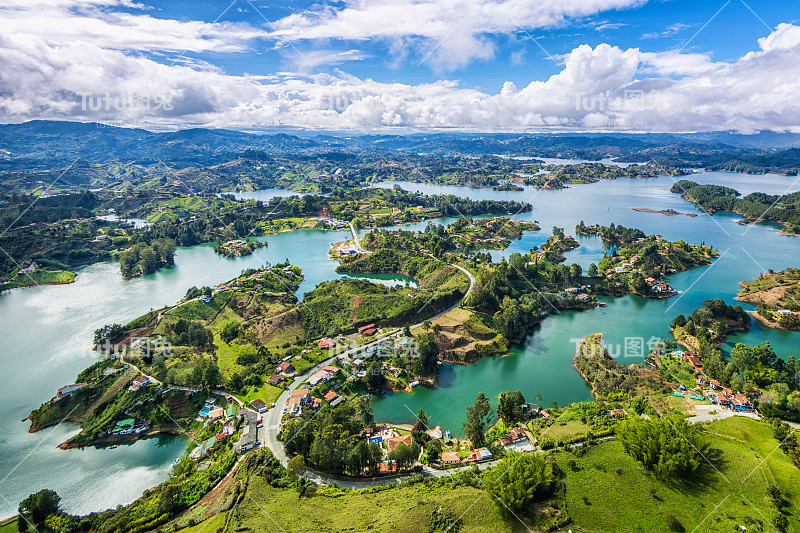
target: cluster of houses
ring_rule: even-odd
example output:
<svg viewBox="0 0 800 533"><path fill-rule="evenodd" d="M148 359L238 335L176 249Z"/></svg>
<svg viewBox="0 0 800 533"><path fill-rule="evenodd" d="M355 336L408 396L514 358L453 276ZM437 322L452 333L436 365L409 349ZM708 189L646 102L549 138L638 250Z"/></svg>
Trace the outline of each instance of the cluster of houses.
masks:
<svg viewBox="0 0 800 533"><path fill-rule="evenodd" d="M376 333L377 329L376 325L373 323L362 326L358 328L358 333L364 336L367 336L372 335Z"/></svg>
<svg viewBox="0 0 800 533"><path fill-rule="evenodd" d="M345 256L354 255L358 253L355 243L349 241L344 243L339 244L335 249L339 256Z"/></svg>
<svg viewBox="0 0 800 533"><path fill-rule="evenodd" d="M314 373L308 380L309 384L313 387L318 385L318 384L327 382L337 376L341 369L333 366L327 365L320 370Z"/></svg>
<svg viewBox="0 0 800 533"><path fill-rule="evenodd" d="M339 230L347 228L347 223L333 218L323 217L318 220L332 227L336 230Z"/></svg>
<svg viewBox="0 0 800 533"><path fill-rule="evenodd" d="M696 384L701 387L707 387L714 391L720 391L710 393L709 398L712 403L729 408L733 411L740 412L755 412L755 406L747 395L736 393L731 389L722 385L718 380L709 378L703 374L703 364L699 357L679 350L672 352L672 357L677 358L691 366L693 370L697 375Z"/></svg>
<svg viewBox="0 0 800 533"><path fill-rule="evenodd" d="M35 262L31 262L30 265L24 268L20 269L17 273L18 276L22 276L30 274L36 272L38 267Z"/></svg>

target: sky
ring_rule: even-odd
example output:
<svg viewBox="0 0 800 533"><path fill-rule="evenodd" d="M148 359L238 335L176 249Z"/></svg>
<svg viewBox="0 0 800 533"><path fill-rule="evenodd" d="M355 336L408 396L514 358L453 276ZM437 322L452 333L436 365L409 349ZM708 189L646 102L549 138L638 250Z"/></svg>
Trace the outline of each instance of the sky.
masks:
<svg viewBox="0 0 800 533"><path fill-rule="evenodd" d="M283 129L399 133L435 131L496 132L589 131L653 132L732 131L748 134L766 130L800 133L800 8L797 0L344 0L322 2L245 0L4 0L0 5L0 123L16 123L36 119L95 121L158 130L205 126L263 132Z"/></svg>

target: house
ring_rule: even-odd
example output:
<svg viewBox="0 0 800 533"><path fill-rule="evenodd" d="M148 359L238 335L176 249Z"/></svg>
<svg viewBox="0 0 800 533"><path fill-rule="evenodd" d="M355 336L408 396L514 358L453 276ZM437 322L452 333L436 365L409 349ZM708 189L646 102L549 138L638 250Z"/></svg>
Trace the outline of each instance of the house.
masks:
<svg viewBox="0 0 800 533"><path fill-rule="evenodd" d="M401 444L405 444L407 446L411 445L412 441L412 437L411 433L406 435L397 437L393 437L385 440L387 448L387 452L392 452L395 448Z"/></svg>
<svg viewBox="0 0 800 533"><path fill-rule="evenodd" d="M275 374L270 376L269 376L267 380L269 384L273 385L277 385L281 383L283 378L279 375Z"/></svg>
<svg viewBox="0 0 800 533"><path fill-rule="evenodd" d="M302 403L307 403L310 398L310 389L297 389L292 392L290 398L296 398Z"/></svg>
<svg viewBox="0 0 800 533"><path fill-rule="evenodd" d="M331 349L335 347L335 340L328 338L324 338L320 340L318 345L320 349Z"/></svg>
<svg viewBox="0 0 800 533"><path fill-rule="evenodd" d="M684 355L681 359L686 362L692 367L695 372L699 372L702 371L703 367L702 361L698 357L694 356Z"/></svg>
<svg viewBox="0 0 800 533"><path fill-rule="evenodd" d="M335 408L339 405L344 402L344 397L340 396L337 396L334 400L330 402L330 406L331 408Z"/></svg>
<svg viewBox="0 0 800 533"><path fill-rule="evenodd" d="M778 314L783 315L791 315L793 314L792 311L791 311L787 309L780 309L782 310L778 310Z"/></svg>
<svg viewBox="0 0 800 533"><path fill-rule="evenodd" d="M518 427L512 429L508 434L504 436L499 439L501 444L506 447L519 443L528 441L527 433L523 429Z"/></svg>
<svg viewBox="0 0 800 533"><path fill-rule="evenodd" d="M337 398L337 394L333 391L329 391L324 395L324 399L329 402L330 402L336 398Z"/></svg>
<svg viewBox="0 0 800 533"><path fill-rule="evenodd" d="M233 404L229 405L226 411L226 418L232 418L236 415L237 411L237 407L236 404L231 403Z"/></svg>
<svg viewBox="0 0 800 533"><path fill-rule="evenodd" d="M112 430L112 435L125 435L133 433L135 425L135 418L127 418L129 419L124 419L117 422Z"/></svg>
<svg viewBox="0 0 800 533"><path fill-rule="evenodd" d="M532 404L528 403L521 406L521 413L523 418L537 417L539 413L539 406L536 404Z"/></svg>
<svg viewBox="0 0 800 533"><path fill-rule="evenodd" d="M209 420L216 421L214 420L219 420L225 417L225 411L224 409L220 407L209 411L208 416Z"/></svg>
<svg viewBox="0 0 800 533"><path fill-rule="evenodd" d="M80 383L68 385L59 388L57 392L58 397L60 398L68 396L87 385L87 383L83 382L85 383Z"/></svg>
<svg viewBox="0 0 800 533"><path fill-rule="evenodd" d="M376 327L377 326L373 323L374 324L369 324L358 328L358 333L363 334L367 330L373 329L373 331Z"/></svg>
<svg viewBox="0 0 800 533"><path fill-rule="evenodd" d="M746 412L753 411L754 407L751 401L745 396L741 394L735 394L730 400L730 406L732 410L737 411L742 411Z"/></svg>
<svg viewBox="0 0 800 533"><path fill-rule="evenodd" d="M266 404L263 400L259 399L255 399L250 402L251 407L257 411L255 412L261 413L265 412L269 409L268 408Z"/></svg>
<svg viewBox="0 0 800 533"><path fill-rule="evenodd" d="M285 361L280 363L277 369L278 374L279 373L290 374L295 372L295 369L292 363L288 361Z"/></svg>
<svg viewBox="0 0 800 533"><path fill-rule="evenodd" d="M623 409L614 409L609 411L609 415L613 418L623 418L627 416L627 412Z"/></svg>
<svg viewBox="0 0 800 533"><path fill-rule="evenodd" d="M150 379L146 376L140 375L132 381L131 385L128 388L129 391L138 391L141 387L151 383Z"/></svg>
<svg viewBox="0 0 800 533"><path fill-rule="evenodd" d="M442 455L441 463L444 465L452 464L456 464L460 462L459 452L443 452Z"/></svg>
<svg viewBox="0 0 800 533"><path fill-rule="evenodd" d="M486 447L472 450L470 457L466 461L479 462L488 461L493 459L493 455Z"/></svg>

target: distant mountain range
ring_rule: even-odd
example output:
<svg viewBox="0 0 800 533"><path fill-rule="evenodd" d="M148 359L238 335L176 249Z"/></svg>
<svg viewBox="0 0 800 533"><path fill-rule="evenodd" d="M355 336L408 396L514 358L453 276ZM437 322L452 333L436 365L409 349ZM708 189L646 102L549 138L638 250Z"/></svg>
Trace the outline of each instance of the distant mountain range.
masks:
<svg viewBox="0 0 800 533"><path fill-rule="evenodd" d="M310 155L330 153L379 156L400 153L414 154L483 156L496 154L521 156L574 158L594 160L613 158L622 161L693 167L764 172L796 173L800 165L800 135L765 132L753 135L743 135L726 132L683 134L602 134L598 133L526 134L430 134L392 135L320 134L316 135L260 134L227 130L196 128L158 134L142 129L116 127L95 123L38 120L19 124L0 125L0 168L8 170L54 166L77 159L93 163L133 162L152 163L161 160L180 165L204 165L222 162L237 157L246 150L255 150L270 155Z"/></svg>

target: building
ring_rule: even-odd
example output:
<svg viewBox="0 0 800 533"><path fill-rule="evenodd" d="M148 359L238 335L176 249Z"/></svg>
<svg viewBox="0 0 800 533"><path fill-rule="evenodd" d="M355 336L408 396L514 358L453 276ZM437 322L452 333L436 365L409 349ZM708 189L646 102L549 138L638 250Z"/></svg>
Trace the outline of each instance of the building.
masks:
<svg viewBox="0 0 800 533"><path fill-rule="evenodd" d="M263 400L259 399L255 399L250 402L251 407L257 411L255 412L261 413L266 412L268 409L266 404Z"/></svg>
<svg viewBox="0 0 800 533"><path fill-rule="evenodd" d="M224 409L220 407L209 411L208 415L208 419L212 421L214 421L222 419L225 417L225 411Z"/></svg>
<svg viewBox="0 0 800 533"><path fill-rule="evenodd" d="M459 452L443 452L442 455L441 463L444 465L461 463L460 462Z"/></svg>
<svg viewBox="0 0 800 533"><path fill-rule="evenodd" d="M627 412L623 409L614 409L609 411L609 415L613 418L623 418L627 416Z"/></svg>
<svg viewBox="0 0 800 533"><path fill-rule="evenodd" d="M147 376L141 375L135 378L131 384L128 388L129 391L138 391L141 387L151 383L150 379Z"/></svg>
<svg viewBox="0 0 800 533"><path fill-rule="evenodd" d="M526 433L523 428L518 427L512 429L508 434L504 436L499 439L502 445L506 447L519 443L528 442L528 438Z"/></svg>
<svg viewBox="0 0 800 533"><path fill-rule="evenodd" d="M475 462L479 462L488 461L493 459L493 455L486 447L478 449L472 450L470 457L467 461Z"/></svg>
<svg viewBox="0 0 800 533"><path fill-rule="evenodd" d="M375 330L376 326L374 323L372 323L358 328L358 333L362 334L366 334L365 332L368 330Z"/></svg>
<svg viewBox="0 0 800 533"><path fill-rule="evenodd" d="M412 437L411 433L406 435L397 437L393 437L385 440L387 448L387 452L391 452L401 444L405 444L406 446L410 446L412 442Z"/></svg>
<svg viewBox="0 0 800 533"><path fill-rule="evenodd" d="M335 347L335 340L328 338L324 338L320 340L318 345L320 349L331 349Z"/></svg>
<svg viewBox="0 0 800 533"><path fill-rule="evenodd" d="M288 374L292 374L296 371L292 363L288 361L282 361L278 366L277 372L280 373Z"/></svg>
<svg viewBox="0 0 800 533"><path fill-rule="evenodd" d="M66 397L70 395L74 392L82 388L88 384L84 382L85 383L80 383L68 385L59 388L57 392L58 397L61 398Z"/></svg>

